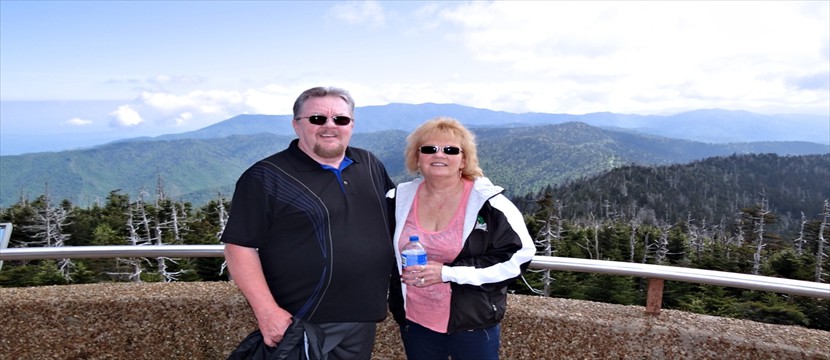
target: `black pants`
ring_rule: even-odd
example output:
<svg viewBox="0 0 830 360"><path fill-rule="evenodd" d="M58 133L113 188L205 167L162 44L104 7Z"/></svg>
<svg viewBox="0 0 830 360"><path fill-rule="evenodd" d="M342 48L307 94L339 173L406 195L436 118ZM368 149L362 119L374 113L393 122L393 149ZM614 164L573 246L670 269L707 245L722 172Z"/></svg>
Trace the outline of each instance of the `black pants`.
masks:
<svg viewBox="0 0 830 360"><path fill-rule="evenodd" d="M327 360L370 360L375 338L377 322L356 322L354 323L323 323L317 324L325 331L325 339L323 347L323 353L327 355Z"/></svg>

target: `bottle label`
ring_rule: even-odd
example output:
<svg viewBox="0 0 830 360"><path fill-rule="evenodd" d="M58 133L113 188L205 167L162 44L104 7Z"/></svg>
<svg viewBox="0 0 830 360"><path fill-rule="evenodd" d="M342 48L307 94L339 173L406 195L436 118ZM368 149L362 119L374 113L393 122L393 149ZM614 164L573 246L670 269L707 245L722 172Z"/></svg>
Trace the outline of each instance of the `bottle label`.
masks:
<svg viewBox="0 0 830 360"><path fill-rule="evenodd" d="M421 254L402 254L401 259L402 257L402 266L404 267L418 265L427 265L427 254L423 253Z"/></svg>

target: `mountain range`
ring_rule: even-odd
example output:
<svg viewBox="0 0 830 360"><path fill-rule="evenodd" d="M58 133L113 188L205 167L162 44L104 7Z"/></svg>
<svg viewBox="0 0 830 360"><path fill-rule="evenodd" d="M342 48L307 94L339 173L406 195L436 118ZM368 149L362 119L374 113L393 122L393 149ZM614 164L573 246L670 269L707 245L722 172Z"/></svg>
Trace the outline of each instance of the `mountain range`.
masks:
<svg viewBox="0 0 830 360"><path fill-rule="evenodd" d="M416 105L392 103L387 105L355 108L355 133L366 133L387 130L411 131L424 121L439 115L454 117L469 127L517 127L581 122L589 125L611 130L616 130L710 143L727 143L769 141L800 141L830 144L830 116L808 115L765 115L744 111L710 109L685 112L673 115L641 115L619 114L605 112L580 115L535 113L514 113L476 108L453 104L435 104L429 103ZM162 140L193 138L213 138L234 135L254 134L264 132L285 135L294 135L290 123L291 115L255 115L243 114L195 131L160 136L151 139Z"/></svg>
<svg viewBox="0 0 830 360"><path fill-rule="evenodd" d="M372 150L383 160L394 180L403 181L413 176L405 173L402 156L406 135L425 120L441 115L455 117L472 129L477 137L482 167L486 175L515 195L538 191L545 186L602 173L627 164L662 165L683 163L714 156L754 153L773 153L781 155L825 154L830 152L830 119L806 115L762 115L742 111L702 110L668 116L621 115L610 113L575 115L530 113L516 114L448 104L391 104L357 108L352 145ZM53 200L67 199L80 206L93 204L115 190L136 195L141 192L153 194L161 183L167 196L199 204L221 196L230 197L236 178L252 163L282 149L294 138L289 115L240 115L196 131L145 138L133 138L84 149L8 156L0 156L0 207L7 207L22 199L31 199L47 192Z"/></svg>

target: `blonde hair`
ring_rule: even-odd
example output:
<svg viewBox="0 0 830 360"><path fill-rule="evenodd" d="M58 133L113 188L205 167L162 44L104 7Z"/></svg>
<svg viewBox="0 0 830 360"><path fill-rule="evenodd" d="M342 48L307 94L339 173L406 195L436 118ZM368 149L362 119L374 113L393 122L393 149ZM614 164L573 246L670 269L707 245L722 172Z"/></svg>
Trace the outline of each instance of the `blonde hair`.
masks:
<svg viewBox="0 0 830 360"><path fill-rule="evenodd" d="M462 150L461 155L463 158L464 166L461 172L461 176L466 179L471 180L484 176L483 171L480 167L475 140L475 135L456 119L442 116L427 121L421 125L408 135L406 139L407 143L404 154L405 158L405 165L409 174L418 174L418 163L419 149L423 144L424 139L437 135L446 135L458 140Z"/></svg>

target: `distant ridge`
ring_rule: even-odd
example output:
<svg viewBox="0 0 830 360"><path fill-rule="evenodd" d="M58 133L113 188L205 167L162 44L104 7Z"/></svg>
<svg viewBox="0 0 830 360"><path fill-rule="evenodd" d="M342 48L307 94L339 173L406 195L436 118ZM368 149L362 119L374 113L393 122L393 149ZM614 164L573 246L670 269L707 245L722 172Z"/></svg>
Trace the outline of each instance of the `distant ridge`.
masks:
<svg viewBox="0 0 830 360"><path fill-rule="evenodd" d="M804 141L828 145L830 153L830 114L813 115L793 114L767 115L738 110L703 109L668 115L644 115L603 112L584 114L516 113L478 108L455 104L424 103L420 104L392 103L388 104L357 107L355 133L364 133L389 130L410 131L425 120L441 115L454 117L471 127L521 127L535 125L553 125L568 122L580 122L607 129L710 143L728 143L770 141ZM237 135L264 133L294 136L289 115L241 114L197 130L156 136L122 137L131 132L124 132L120 136L112 132L59 134L48 132L40 134L22 134L6 131L0 132L0 154L20 154L47 151L77 150L108 143L182 139L204 139ZM53 103L0 101L3 109L13 107L16 118L7 119L5 113L3 121L25 121L30 112L34 117L41 106L58 106ZM81 100L79 107L89 112L90 104ZM100 102L106 111L114 104L107 102Z"/></svg>
<svg viewBox="0 0 830 360"><path fill-rule="evenodd" d="M737 110L705 109L686 112L673 115L636 115L601 112L581 115L534 113L515 113L489 110L453 104L407 104L393 103L388 105L359 107L355 109L355 133L366 133L388 130L410 131L426 120L439 116L453 117L470 127L520 127L536 125L552 125L570 122L581 122L595 127L709 143L729 143L771 141L803 141L829 145L826 152L830 152L830 117L814 115L766 115ZM294 132L290 123L292 115L267 115L245 114L239 115L195 131L159 136L150 140L195 139L204 139L238 135L250 135L260 133L268 133L293 136Z"/></svg>

